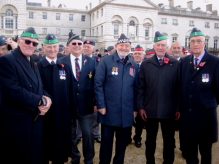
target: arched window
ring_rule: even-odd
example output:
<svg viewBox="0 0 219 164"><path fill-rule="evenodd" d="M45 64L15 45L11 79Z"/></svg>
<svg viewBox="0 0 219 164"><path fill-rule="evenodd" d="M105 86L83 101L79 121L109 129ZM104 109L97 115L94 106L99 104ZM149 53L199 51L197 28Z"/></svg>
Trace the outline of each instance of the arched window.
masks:
<svg viewBox="0 0 219 164"><path fill-rule="evenodd" d="M119 33L122 33L122 29L123 21L122 17L118 15L114 15L116 16L113 16L112 20L113 32L114 38L119 38L117 37L121 34Z"/></svg>
<svg viewBox="0 0 219 164"><path fill-rule="evenodd" d="M131 39L135 39L136 36L138 36L138 20L134 17L130 17L128 22L128 26L127 31L128 29L128 35Z"/></svg>
<svg viewBox="0 0 219 164"><path fill-rule="evenodd" d="M3 6L1 10L2 11L1 16L1 28L7 30L12 30L17 29L17 11L15 7L10 5L5 5L7 6Z"/></svg>
<svg viewBox="0 0 219 164"><path fill-rule="evenodd" d="M151 19L147 18L145 20L144 18L143 26L144 30L144 34L145 40L151 40L153 37L153 23Z"/></svg>

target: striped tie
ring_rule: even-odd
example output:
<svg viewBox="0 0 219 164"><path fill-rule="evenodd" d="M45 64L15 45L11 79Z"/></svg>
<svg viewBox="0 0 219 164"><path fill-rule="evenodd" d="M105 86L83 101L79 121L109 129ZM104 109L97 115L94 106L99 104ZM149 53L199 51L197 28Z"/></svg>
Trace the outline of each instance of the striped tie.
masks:
<svg viewBox="0 0 219 164"><path fill-rule="evenodd" d="M80 77L80 68L78 60L80 59L76 58L75 59L75 63L76 77L77 81L79 81Z"/></svg>

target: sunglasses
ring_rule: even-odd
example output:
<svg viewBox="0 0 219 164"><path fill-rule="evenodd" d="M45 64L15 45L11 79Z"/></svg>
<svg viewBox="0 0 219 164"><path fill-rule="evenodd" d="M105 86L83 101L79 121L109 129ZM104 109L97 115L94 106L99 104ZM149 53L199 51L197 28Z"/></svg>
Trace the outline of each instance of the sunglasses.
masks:
<svg viewBox="0 0 219 164"><path fill-rule="evenodd" d="M28 40L24 40L25 44L30 45L32 43L33 46L36 47L39 45L37 44L39 43Z"/></svg>
<svg viewBox="0 0 219 164"><path fill-rule="evenodd" d="M82 46L81 45L83 44L80 42L76 43L78 42L74 42L71 44L75 46L76 45Z"/></svg>

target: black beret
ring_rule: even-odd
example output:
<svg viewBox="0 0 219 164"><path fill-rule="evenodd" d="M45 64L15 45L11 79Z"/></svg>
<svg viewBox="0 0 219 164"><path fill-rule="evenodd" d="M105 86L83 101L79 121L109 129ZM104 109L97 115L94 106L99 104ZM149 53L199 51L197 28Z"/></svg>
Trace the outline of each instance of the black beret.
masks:
<svg viewBox="0 0 219 164"><path fill-rule="evenodd" d="M67 44L67 45L73 40L81 40L82 42L82 39L78 36L80 35L73 34L73 36L68 39Z"/></svg>
<svg viewBox="0 0 219 164"><path fill-rule="evenodd" d="M1 35L0 38L0 46L6 45L7 43L6 44L7 38L3 35Z"/></svg>
<svg viewBox="0 0 219 164"><path fill-rule="evenodd" d="M91 40L86 40L82 43L85 44L89 44L95 46L95 41Z"/></svg>

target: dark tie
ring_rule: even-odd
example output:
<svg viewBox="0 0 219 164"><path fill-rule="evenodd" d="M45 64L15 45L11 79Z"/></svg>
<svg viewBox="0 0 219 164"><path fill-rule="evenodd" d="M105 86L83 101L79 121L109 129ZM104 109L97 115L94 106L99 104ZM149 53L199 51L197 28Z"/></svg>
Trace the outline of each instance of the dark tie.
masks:
<svg viewBox="0 0 219 164"><path fill-rule="evenodd" d="M198 58L194 58L194 66L197 67L198 65L198 61L199 59Z"/></svg>
<svg viewBox="0 0 219 164"><path fill-rule="evenodd" d="M52 60L50 64L52 65L55 65L55 62L53 61Z"/></svg>
<svg viewBox="0 0 219 164"><path fill-rule="evenodd" d="M79 81L80 77L80 68L78 60L80 59L76 58L75 59L75 63L76 77L77 81Z"/></svg>
<svg viewBox="0 0 219 164"><path fill-rule="evenodd" d="M160 58L159 60L159 64L162 65L163 65L163 59Z"/></svg>

